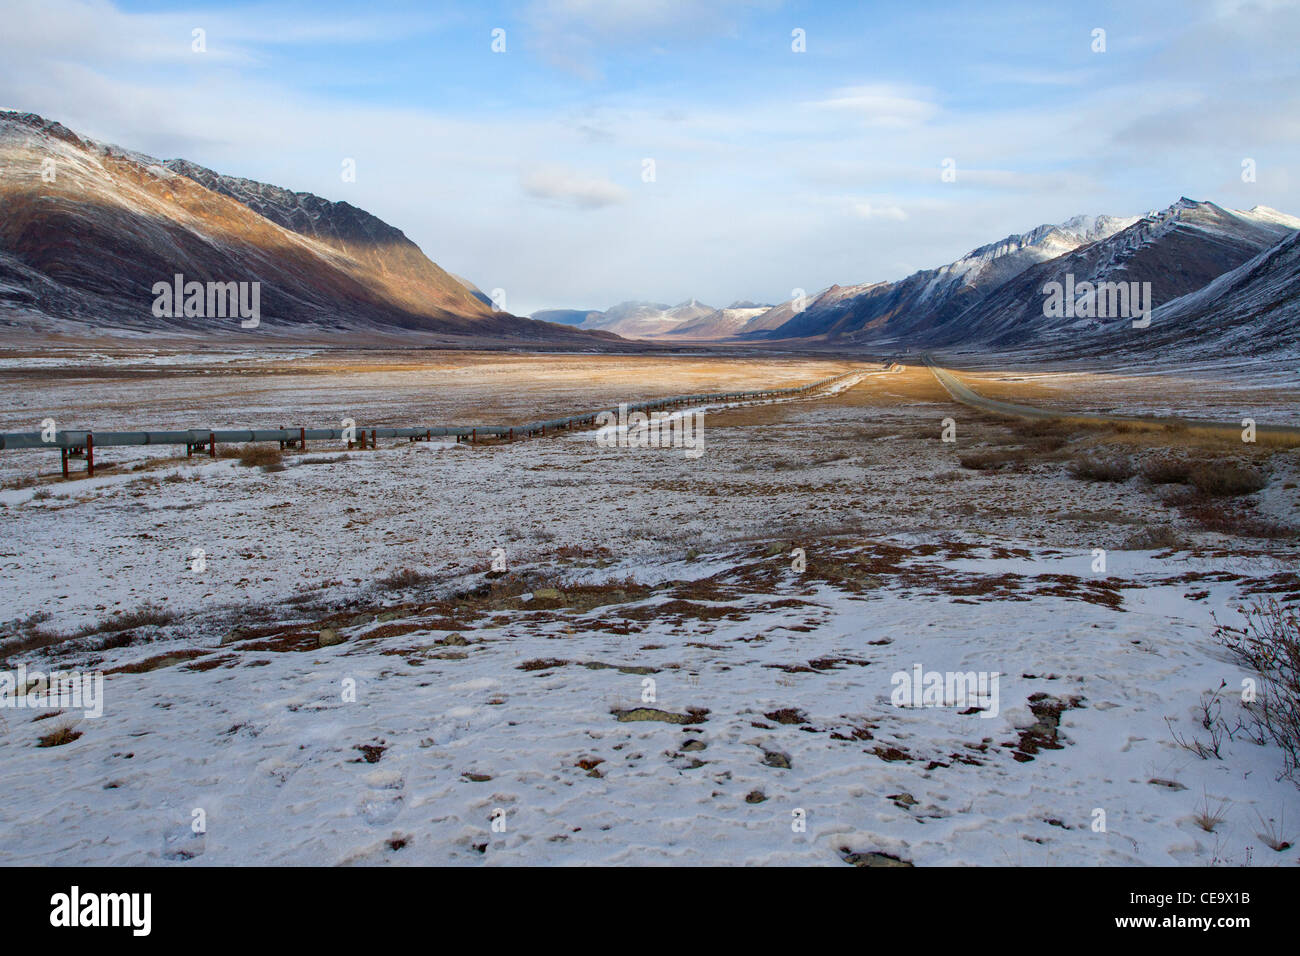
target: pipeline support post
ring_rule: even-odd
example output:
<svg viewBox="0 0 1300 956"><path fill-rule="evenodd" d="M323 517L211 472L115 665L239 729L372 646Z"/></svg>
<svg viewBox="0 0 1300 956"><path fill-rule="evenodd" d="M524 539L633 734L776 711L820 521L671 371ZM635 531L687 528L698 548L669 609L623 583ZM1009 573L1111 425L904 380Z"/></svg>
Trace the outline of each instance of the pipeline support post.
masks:
<svg viewBox="0 0 1300 956"><path fill-rule="evenodd" d="M62 471L62 476L65 480L69 478L68 451L66 447L61 447Z"/></svg>
<svg viewBox="0 0 1300 956"><path fill-rule="evenodd" d="M209 453L209 458L216 459L216 450L215 433L210 431L208 445Z"/></svg>
<svg viewBox="0 0 1300 956"><path fill-rule="evenodd" d="M93 433L87 431L85 451L87 462L87 473L88 477L94 477L94 452Z"/></svg>

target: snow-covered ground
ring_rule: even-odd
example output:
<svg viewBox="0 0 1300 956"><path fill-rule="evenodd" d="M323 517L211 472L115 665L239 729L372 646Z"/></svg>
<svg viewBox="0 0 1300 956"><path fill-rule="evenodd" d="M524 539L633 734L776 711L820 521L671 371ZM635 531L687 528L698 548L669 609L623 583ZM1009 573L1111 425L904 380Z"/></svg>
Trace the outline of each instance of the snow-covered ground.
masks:
<svg viewBox="0 0 1300 956"><path fill-rule="evenodd" d="M1281 755L1238 732L1207 760L1177 742L1209 739L1197 718L1201 694L1218 690L1228 724L1240 713L1241 668L1214 642L1212 617L1234 624L1240 604L1262 594L1300 600L1293 543L1230 538L1196 528L1137 480L1113 485L1072 481L1056 458L1001 472L959 468L959 455L1010 440L1005 428L950 402L926 372L874 373L826 398L705 412L703 456L674 449L601 447L592 431L500 446L405 442L347 454L321 443L272 472L197 457L129 470L157 451L109 450L119 467L96 477L0 490L0 571L5 583L2 623L64 633L110 629L10 658L3 666L104 672L103 717L0 708L1 863L785 863L843 865L845 858L936 864L1297 864L1297 850L1273 851L1258 836L1271 828L1300 843L1300 790L1278 777ZM998 673L996 708L894 706L895 674ZM1300 462L1278 451L1257 512L1294 524ZM376 372L395 406L422 387L415 373ZM1178 549L1153 553L1131 543L1154 524L1177 532ZM171 613L169 624L122 627L113 620L147 606ZM225 408L238 393L219 383L208 392ZM40 738L65 727L74 740L40 747ZM1193 820L1201 810L1224 817L1210 832ZM952 416L959 441L941 442L942 419ZM497 547L508 570L487 576ZM427 577L384 582L404 569ZM25 400L53 404L35 388Z"/></svg>
<svg viewBox="0 0 1300 956"><path fill-rule="evenodd" d="M635 562L568 571L569 581L618 581L625 599L588 609L580 589L486 606L399 602L377 624L373 608L340 623L341 644L319 648L314 625L284 628L298 638L250 640L221 647L197 641L107 653L96 666L104 670L189 647L205 653L149 671L108 676L103 717L76 721L10 711L0 753L7 779L0 861L7 864L486 863L837 864L849 853L880 853L916 864L1294 864L1297 854L1263 847L1264 820L1297 822L1296 788L1275 780L1277 753L1241 738L1225 744L1223 760L1202 760L1176 744L1165 718L1187 739L1202 733L1193 713L1200 694L1228 683L1228 711L1242 675L1209 640L1210 613L1227 611L1244 572L1268 575L1269 567L1126 553L1105 576L1089 576L1090 555L974 549L928 554L904 541L862 547L826 544L809 554L811 573L796 574L786 553L733 552L647 567ZM999 672L997 715L892 705L893 674L924 670ZM1023 735L1059 702L1058 748L1026 752ZM37 748L34 741L62 720L82 735L61 747ZM872 575L825 580L814 566L856 561ZM1194 822L1203 804L1227 810L1212 834ZM643 591L623 580L647 577L684 583ZM950 593L957 581L971 585L965 598ZM651 707L648 721L619 719ZM191 832L199 810L207 832Z"/></svg>

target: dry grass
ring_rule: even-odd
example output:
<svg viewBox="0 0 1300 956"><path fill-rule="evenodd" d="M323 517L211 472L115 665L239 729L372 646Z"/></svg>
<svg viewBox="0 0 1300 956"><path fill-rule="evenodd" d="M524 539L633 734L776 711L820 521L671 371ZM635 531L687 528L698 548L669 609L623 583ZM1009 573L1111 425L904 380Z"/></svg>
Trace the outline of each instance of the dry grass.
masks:
<svg viewBox="0 0 1300 956"><path fill-rule="evenodd" d="M1070 475L1076 479L1109 483L1118 483L1126 481L1135 474L1135 468L1131 460L1124 456L1104 457L1092 455L1075 460L1069 468Z"/></svg>
<svg viewBox="0 0 1300 956"><path fill-rule="evenodd" d="M422 586L430 583L433 579L432 575L409 568L405 568L394 572L376 581L376 585L383 590L402 590Z"/></svg>
<svg viewBox="0 0 1300 956"><path fill-rule="evenodd" d="M79 632L77 636L108 632L118 632L143 627L160 627L171 623L175 618L175 613L153 605L146 605L139 608L117 615Z"/></svg>
<svg viewBox="0 0 1300 956"><path fill-rule="evenodd" d="M1010 465L1022 465L1036 457L1031 451L1024 449L993 449L967 453L958 457L961 467L972 470L990 471L999 470Z"/></svg>
<svg viewBox="0 0 1300 956"><path fill-rule="evenodd" d="M1212 497L1231 497L1251 494L1261 490L1268 485L1268 478L1260 472L1234 463L1218 461L1201 463L1191 468L1188 478L1189 482L1202 494Z"/></svg>
<svg viewBox="0 0 1300 956"><path fill-rule="evenodd" d="M1214 808L1210 807L1208 794L1203 792L1203 799L1202 804L1193 817L1194 822L1203 830L1207 832L1214 832L1217 827L1225 819L1229 801L1225 800L1219 802Z"/></svg>
<svg viewBox="0 0 1300 956"><path fill-rule="evenodd" d="M1127 550L1166 550L1180 548L1184 543L1172 526L1166 525L1149 525L1134 533L1125 540L1123 547Z"/></svg>
<svg viewBox="0 0 1300 956"><path fill-rule="evenodd" d="M12 655L57 644L68 639L68 635L52 630L47 630L43 626L50 618L49 612L39 612L5 627L7 631L2 635L4 642L0 647L0 662Z"/></svg>
<svg viewBox="0 0 1300 956"><path fill-rule="evenodd" d="M1189 483L1193 465L1185 459L1168 456L1163 456L1144 463L1141 470L1142 476L1152 485L1185 484Z"/></svg>
<svg viewBox="0 0 1300 956"><path fill-rule="evenodd" d="M1176 507L1186 519L1194 523L1203 530L1228 536L1285 541L1300 537L1300 530L1289 525L1253 514L1245 507L1228 503L1221 499L1190 489L1165 498L1166 506Z"/></svg>
<svg viewBox="0 0 1300 956"><path fill-rule="evenodd" d="M239 462L241 466L248 467L259 466L266 469L276 466L283 466L283 455L279 448L266 444L261 445L253 444L248 444L239 452Z"/></svg>
<svg viewBox="0 0 1300 956"><path fill-rule="evenodd" d="M38 738L37 746L43 748L61 746L72 742L82 736L81 732L75 730L72 723L61 723L54 729Z"/></svg>

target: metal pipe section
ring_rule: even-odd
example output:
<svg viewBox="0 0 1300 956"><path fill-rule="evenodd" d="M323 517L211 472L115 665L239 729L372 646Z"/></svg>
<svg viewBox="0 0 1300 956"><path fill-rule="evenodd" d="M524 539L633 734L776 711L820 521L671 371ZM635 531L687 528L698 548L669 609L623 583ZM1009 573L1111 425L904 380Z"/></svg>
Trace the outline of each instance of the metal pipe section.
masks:
<svg viewBox="0 0 1300 956"><path fill-rule="evenodd" d="M216 443L303 442L310 440L342 440L346 436L343 428L299 428L236 430L197 429L162 431L100 432L71 430L56 432L52 441L44 440L41 432L0 433L0 450L49 448L86 450L91 440L96 447L170 445L212 448ZM475 439L481 435L511 438L570 428L575 425L594 425L596 418L605 413L617 415L620 405L564 418L535 422L518 426L473 425L469 426L378 427L369 429L372 444L375 438L423 438L455 436L459 439ZM622 405L629 411L652 411L674 406L799 395L827 386L857 373L850 372L803 386L755 391L688 395ZM364 435L364 430L357 429L356 435Z"/></svg>

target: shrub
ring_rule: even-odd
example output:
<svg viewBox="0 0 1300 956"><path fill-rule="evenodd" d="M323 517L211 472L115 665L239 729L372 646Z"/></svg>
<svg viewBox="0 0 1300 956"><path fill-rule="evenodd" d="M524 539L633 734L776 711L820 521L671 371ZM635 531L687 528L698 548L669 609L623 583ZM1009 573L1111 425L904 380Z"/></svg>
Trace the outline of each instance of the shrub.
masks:
<svg viewBox="0 0 1300 956"><path fill-rule="evenodd" d="M269 445L261 445L249 444L244 446L239 455L239 462L241 466L248 467L258 466L267 467L282 464L282 454L278 447L273 447Z"/></svg>
<svg viewBox="0 0 1300 956"><path fill-rule="evenodd" d="M1152 525L1147 526L1128 537L1124 543L1124 548L1128 550L1162 550L1178 548L1182 546L1182 540L1171 525Z"/></svg>
<svg viewBox="0 0 1300 956"><path fill-rule="evenodd" d="M987 451L971 453L960 456L959 460L961 467L973 470L994 470L1014 460L1004 452L998 451Z"/></svg>
<svg viewBox="0 0 1300 956"><path fill-rule="evenodd" d="M1245 613L1243 627L1216 626L1215 637L1244 664L1259 674L1261 678L1255 701L1244 705L1253 717L1262 738L1271 738L1282 750L1284 765L1281 775L1300 786L1300 609L1269 599L1255 602Z"/></svg>
<svg viewBox="0 0 1300 956"><path fill-rule="evenodd" d="M1020 437L1031 438L1051 437L1066 438L1073 434L1077 429L1071 424L1060 418L1048 418L1017 421L1011 427L1012 433Z"/></svg>
<svg viewBox="0 0 1300 956"><path fill-rule="evenodd" d="M1160 458L1145 463L1142 469L1142 476L1153 485L1180 484L1189 484L1193 464L1181 459L1171 458Z"/></svg>
<svg viewBox="0 0 1300 956"><path fill-rule="evenodd" d="M1190 483L1203 494L1215 497L1241 496L1258 492L1268 485L1268 478L1253 469L1226 462L1204 462L1191 469L1189 477Z"/></svg>
<svg viewBox="0 0 1300 956"><path fill-rule="evenodd" d="M1119 483L1127 480L1134 475L1134 467L1131 461L1125 457L1109 458L1088 457L1077 460L1070 467L1070 474L1077 479L1101 482Z"/></svg>
<svg viewBox="0 0 1300 956"><path fill-rule="evenodd" d="M139 608L115 616L79 631L76 636L84 636L92 634L118 632L153 626L160 627L172 622L175 618L175 613L153 605L145 605Z"/></svg>
<svg viewBox="0 0 1300 956"><path fill-rule="evenodd" d="M419 586L427 583L432 580L432 576L428 574L407 568L392 573L376 582L379 587L386 590L400 590Z"/></svg>

